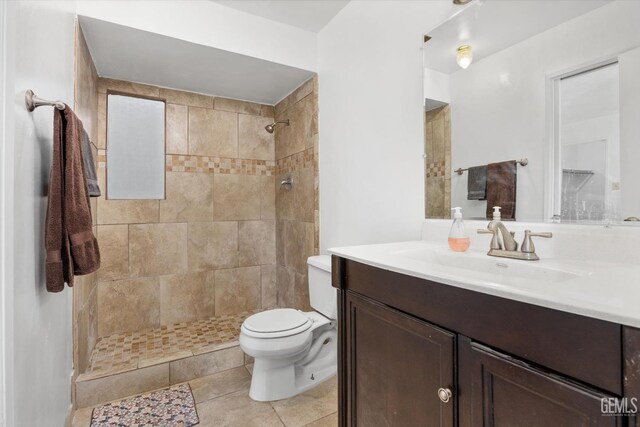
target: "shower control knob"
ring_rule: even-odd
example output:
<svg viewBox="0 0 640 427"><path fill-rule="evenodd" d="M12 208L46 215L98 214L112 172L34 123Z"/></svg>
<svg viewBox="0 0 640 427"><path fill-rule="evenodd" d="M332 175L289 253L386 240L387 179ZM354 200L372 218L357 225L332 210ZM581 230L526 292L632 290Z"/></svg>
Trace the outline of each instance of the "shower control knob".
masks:
<svg viewBox="0 0 640 427"><path fill-rule="evenodd" d="M450 401L452 394L451 390L448 388L439 388L438 391L438 396L443 403L447 403Z"/></svg>

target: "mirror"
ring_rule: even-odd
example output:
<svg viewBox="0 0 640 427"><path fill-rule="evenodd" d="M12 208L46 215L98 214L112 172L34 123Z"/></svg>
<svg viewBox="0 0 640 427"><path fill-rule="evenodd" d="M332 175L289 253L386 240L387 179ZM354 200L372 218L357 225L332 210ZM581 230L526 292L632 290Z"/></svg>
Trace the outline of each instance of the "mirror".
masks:
<svg viewBox="0 0 640 427"><path fill-rule="evenodd" d="M503 206L503 218L521 221L599 224L606 223L632 223L640 214L640 103L640 32L636 30L640 15L640 2L595 0L539 1L502 0L473 0L447 21L426 34L424 48L425 166L426 218L450 218L451 207L461 206L466 219L488 219L495 204Z"/></svg>
<svg viewBox="0 0 640 427"><path fill-rule="evenodd" d="M165 199L165 105L163 101L113 93L108 93L107 101L107 199Z"/></svg>

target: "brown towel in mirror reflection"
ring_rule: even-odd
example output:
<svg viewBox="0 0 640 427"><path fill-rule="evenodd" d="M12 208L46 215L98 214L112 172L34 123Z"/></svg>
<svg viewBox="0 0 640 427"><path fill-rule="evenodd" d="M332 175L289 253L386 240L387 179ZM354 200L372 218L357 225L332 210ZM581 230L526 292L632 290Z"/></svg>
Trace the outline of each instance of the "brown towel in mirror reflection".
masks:
<svg viewBox="0 0 640 427"><path fill-rule="evenodd" d="M504 162L487 164L487 194L486 219L493 219L493 206L502 206L501 215L502 220L515 220L516 210L516 192L517 172L516 161L506 161Z"/></svg>

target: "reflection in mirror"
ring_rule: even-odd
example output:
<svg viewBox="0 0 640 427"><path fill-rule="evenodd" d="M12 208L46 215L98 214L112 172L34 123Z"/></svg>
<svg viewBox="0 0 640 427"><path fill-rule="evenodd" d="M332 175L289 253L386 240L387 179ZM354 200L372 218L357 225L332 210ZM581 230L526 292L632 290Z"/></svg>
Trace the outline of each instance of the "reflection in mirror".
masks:
<svg viewBox="0 0 640 427"><path fill-rule="evenodd" d="M620 170L619 147L619 83L618 62L561 78L558 84L557 108L559 123L558 142L561 168L556 173L556 178L560 186L561 204L559 211L562 222L601 222L605 220L614 221L620 219Z"/></svg>
<svg viewBox="0 0 640 427"><path fill-rule="evenodd" d="M493 203L499 204L518 221L559 221L565 223L610 223L640 216L640 176L636 176L640 159L640 35L637 26L640 15L640 2L600 0L537 1L501 0L474 0L448 21L427 33L428 39L424 46L425 164L426 214L427 218L450 218L450 207L461 205L465 218L484 219L490 217Z"/></svg>
<svg viewBox="0 0 640 427"><path fill-rule="evenodd" d="M451 173L450 156L451 147L450 128L450 112L448 106L435 103L434 107L425 112L425 153L427 161L425 186L430 198L430 203L425 204L427 218L450 218L451 195L450 188Z"/></svg>

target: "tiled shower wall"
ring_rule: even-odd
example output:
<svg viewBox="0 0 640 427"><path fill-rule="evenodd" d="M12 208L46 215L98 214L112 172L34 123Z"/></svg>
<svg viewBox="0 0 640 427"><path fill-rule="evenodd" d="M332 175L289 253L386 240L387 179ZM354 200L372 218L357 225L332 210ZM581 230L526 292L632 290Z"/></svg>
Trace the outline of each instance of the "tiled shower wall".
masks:
<svg viewBox="0 0 640 427"><path fill-rule="evenodd" d="M74 345L73 349L74 371L74 377L84 371L87 367L90 355L98 337L97 308L97 274L93 273L88 275L76 277L73 292L73 327ZM80 119L92 142L96 142L98 133L98 108L97 73L80 26L76 24L74 110ZM95 235L97 230L96 225L96 198L90 198ZM97 146L91 145L94 152L94 160L97 159Z"/></svg>
<svg viewBox="0 0 640 427"><path fill-rule="evenodd" d="M426 218L451 218L451 140L450 107L448 105L425 112L425 152L426 156L425 177L426 198L425 202Z"/></svg>
<svg viewBox="0 0 640 427"><path fill-rule="evenodd" d="M274 119L274 107L133 83L99 78L98 83L98 119L99 177L101 188L105 190L106 150L106 107L108 90L166 100L166 200L109 200L102 196L97 202L98 239L102 255L102 267L98 273L98 335L102 336L270 307L276 306L275 178L274 137L263 128Z"/></svg>
<svg viewBox="0 0 640 427"><path fill-rule="evenodd" d="M316 76L305 83L275 106L276 120L290 120L290 126L277 126L275 133L276 178L277 264L277 293L279 306L310 310L309 301L307 267L307 258L319 252L318 149L318 80ZM293 185L290 191L280 188L280 182L289 175L293 177Z"/></svg>

